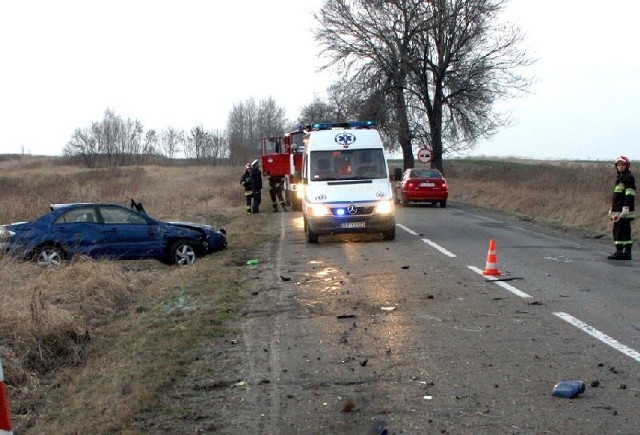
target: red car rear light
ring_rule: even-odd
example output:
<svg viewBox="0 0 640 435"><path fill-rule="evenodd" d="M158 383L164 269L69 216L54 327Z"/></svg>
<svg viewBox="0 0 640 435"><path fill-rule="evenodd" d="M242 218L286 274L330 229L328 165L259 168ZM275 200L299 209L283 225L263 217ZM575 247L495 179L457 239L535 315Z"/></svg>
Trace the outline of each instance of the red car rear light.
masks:
<svg viewBox="0 0 640 435"><path fill-rule="evenodd" d="M414 182L410 181L406 183L406 188L410 189L413 188L414 188Z"/></svg>

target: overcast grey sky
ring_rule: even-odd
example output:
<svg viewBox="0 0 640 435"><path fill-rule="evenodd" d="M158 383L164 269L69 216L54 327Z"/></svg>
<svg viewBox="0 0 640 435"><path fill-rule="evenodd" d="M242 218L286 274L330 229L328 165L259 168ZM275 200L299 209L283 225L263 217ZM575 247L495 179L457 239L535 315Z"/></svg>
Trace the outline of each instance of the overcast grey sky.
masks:
<svg viewBox="0 0 640 435"><path fill-rule="evenodd" d="M171 1L161 0L0 0L0 153L60 154L76 128L83 128L100 119L108 107L123 118L139 119L147 129L161 130L169 126L187 130L199 124L209 130L224 129L231 106L250 97L257 99L273 97L292 120L315 94L322 96L332 76L318 73L317 49L311 34L311 11L321 6L322 0L238 0L230 1L192 0ZM527 51L539 61L529 70L538 79L530 94L501 106L514 119L514 125L478 145L471 155L528 157L543 159L612 159L621 153L640 160L640 127L636 113L640 96L638 47L640 28L637 24L640 2L633 0L512 0L505 17L519 26L527 36Z"/></svg>

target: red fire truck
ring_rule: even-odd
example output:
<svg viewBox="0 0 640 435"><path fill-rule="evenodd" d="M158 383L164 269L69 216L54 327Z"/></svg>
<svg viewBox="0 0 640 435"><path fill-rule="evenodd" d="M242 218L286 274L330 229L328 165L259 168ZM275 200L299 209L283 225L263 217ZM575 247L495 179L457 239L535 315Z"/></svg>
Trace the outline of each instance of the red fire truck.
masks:
<svg viewBox="0 0 640 435"><path fill-rule="evenodd" d="M301 173L304 144L303 140L306 133L302 128L295 131L288 133L281 137L266 137L261 139L261 143L262 155L261 159L263 175L266 177L273 175L278 176L284 176L285 181L284 186L284 193L286 204L294 210L301 210L301 198L297 198L300 190L299 182Z"/></svg>

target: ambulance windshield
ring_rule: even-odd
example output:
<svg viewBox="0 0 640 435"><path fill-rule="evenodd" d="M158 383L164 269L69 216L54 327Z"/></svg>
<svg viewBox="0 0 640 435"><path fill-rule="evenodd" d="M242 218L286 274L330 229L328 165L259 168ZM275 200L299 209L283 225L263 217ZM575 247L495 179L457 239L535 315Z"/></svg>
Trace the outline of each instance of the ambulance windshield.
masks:
<svg viewBox="0 0 640 435"><path fill-rule="evenodd" d="M386 168L383 151L384 150L377 148L371 149L362 149L327 151L314 151L310 153L310 179L314 181L331 180L359 180L387 178Z"/></svg>

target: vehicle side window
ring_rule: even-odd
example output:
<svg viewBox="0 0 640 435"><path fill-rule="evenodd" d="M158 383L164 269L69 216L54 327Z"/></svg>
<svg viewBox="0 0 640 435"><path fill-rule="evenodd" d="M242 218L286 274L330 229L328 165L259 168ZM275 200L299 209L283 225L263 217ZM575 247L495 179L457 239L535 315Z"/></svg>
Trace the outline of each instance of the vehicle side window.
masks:
<svg viewBox="0 0 640 435"><path fill-rule="evenodd" d="M105 223L106 224L147 224L147 221L144 217L137 213L126 209L113 207L101 207L100 210Z"/></svg>
<svg viewBox="0 0 640 435"><path fill-rule="evenodd" d="M64 213L57 218L55 222L56 224L73 223L87 222L92 223L96 223L97 221L94 208L92 207L82 207L80 208L75 208Z"/></svg>

